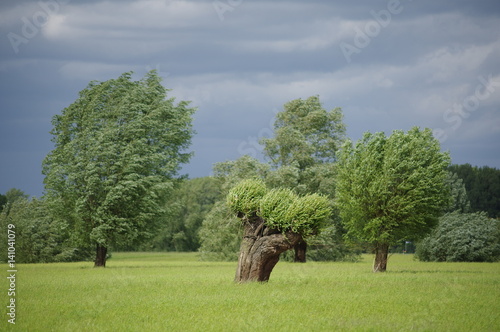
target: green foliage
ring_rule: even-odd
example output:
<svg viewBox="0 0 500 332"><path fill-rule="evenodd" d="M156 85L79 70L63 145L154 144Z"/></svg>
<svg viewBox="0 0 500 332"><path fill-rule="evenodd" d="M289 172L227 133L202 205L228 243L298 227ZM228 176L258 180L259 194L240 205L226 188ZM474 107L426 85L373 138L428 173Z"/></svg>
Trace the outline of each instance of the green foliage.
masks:
<svg viewBox="0 0 500 332"><path fill-rule="evenodd" d="M447 209L446 207L446 212L458 211L462 213L466 213L470 211L471 208L466 189L462 179L459 178L456 173L448 172L448 177L447 181L450 188L450 199Z"/></svg>
<svg viewBox="0 0 500 332"><path fill-rule="evenodd" d="M221 199L214 205L203 221L198 233L200 241L200 250L202 259L207 260L236 260L238 256L239 247L241 240L242 228L227 203L227 196L230 190L244 179L265 179L269 170L269 166L265 164L261 163L257 160L248 156L244 156L234 161L221 162L214 165L214 179L219 182L220 187Z"/></svg>
<svg viewBox="0 0 500 332"><path fill-rule="evenodd" d="M489 217L494 218L500 218L500 170L498 169L485 166L483 167L472 166L469 164L464 164L462 165L450 165L449 170L457 175L462 180L467 191L467 195L470 202L470 208L471 212L475 212L484 211L488 213Z"/></svg>
<svg viewBox="0 0 500 332"><path fill-rule="evenodd" d="M334 261L357 262L361 259L361 249L351 245L342 238L342 234L334 223L326 227L318 234L307 239L307 261Z"/></svg>
<svg viewBox="0 0 500 332"><path fill-rule="evenodd" d="M440 219L438 225L429 236L418 243L416 254L419 259L423 261L475 262L490 262L500 260L500 220L490 219L485 212L471 213L464 213L455 212L444 215Z"/></svg>
<svg viewBox="0 0 500 332"><path fill-rule="evenodd" d="M153 235L162 214L166 213L163 203L173 190L173 180L176 176L181 163L186 163L192 155L183 151L189 146L192 134L191 119L194 109L188 107L188 102L182 101L175 105L173 99L166 99L167 91L161 84L161 78L152 70L140 81L131 81L131 73L125 73L118 78L102 82L91 82L88 87L80 92L79 98L59 115L54 116L52 133L55 146L42 163L47 199L51 201L51 212L56 218L68 219L75 237L81 242L98 244L106 247L114 245L123 246L136 244Z"/></svg>
<svg viewBox="0 0 500 332"><path fill-rule="evenodd" d="M68 231L67 224L63 221L52 218L48 212L47 205L45 201L37 199L28 200L23 197L18 197L10 206L9 211L5 210L0 213L0 238L7 238L7 224L14 224L15 235L16 263L36 263L59 262L82 260L87 260L91 257L90 250L82 247L78 248L70 243L70 235ZM0 241L0 250L7 253L7 241ZM6 260L7 256L3 256L3 260Z"/></svg>
<svg viewBox="0 0 500 332"><path fill-rule="evenodd" d="M283 221L284 225L282 226L285 230L289 228L294 232L301 234L305 237L318 233L323 228L324 228L332 213L330 202L327 197L316 194L310 194L299 198L290 206Z"/></svg>
<svg viewBox="0 0 500 332"><path fill-rule="evenodd" d="M314 194L298 197L292 190L285 188L279 188L273 189L266 193L266 188L264 183L259 180L244 180L230 190L227 198L227 202L232 211L236 213L241 217L245 215L257 214L263 218L267 226L283 231L291 231L306 236L319 232L321 227L324 227L331 214L330 202L326 197Z"/></svg>
<svg viewBox="0 0 500 332"><path fill-rule="evenodd" d="M201 240L201 245L199 249L202 260L217 261L230 261L237 260L242 234L242 228L237 219L224 201L218 201L213 207L203 220L203 224L199 231L199 236Z"/></svg>
<svg viewBox="0 0 500 332"><path fill-rule="evenodd" d="M318 163L331 162L335 160L335 154L344 138L345 134L345 126L342 121L343 116L340 108L336 108L330 111L325 110L322 106L318 96L312 96L304 100L300 99L292 100L284 105L284 110L276 115L275 129L275 137L261 140L261 142L264 146L264 153L271 161L274 166L288 166L295 164L298 169L303 170Z"/></svg>
<svg viewBox="0 0 500 332"><path fill-rule="evenodd" d="M264 181L268 176L270 169L269 165L259 162L258 160L247 155L245 155L233 161L220 162L213 165L213 169L214 177L221 182L221 189L224 196L227 195L228 191L241 181L245 179L261 179Z"/></svg>
<svg viewBox="0 0 500 332"><path fill-rule="evenodd" d="M16 188L12 188L7 191L5 195L0 195L0 212L4 210L5 210L8 215L10 210L10 209L13 204L19 200L28 199L29 195L25 194L22 190Z"/></svg>
<svg viewBox="0 0 500 332"><path fill-rule="evenodd" d="M293 191L287 188L277 188L271 190L260 200L259 215L266 220L266 223L269 227L277 229L292 229L294 220L290 218L289 210L298 202L298 196Z"/></svg>
<svg viewBox="0 0 500 332"><path fill-rule="evenodd" d="M261 198L266 194L267 190L266 186L263 181L259 180L249 179L242 181L230 190L227 196L227 204L233 212L238 213L242 213L246 215L250 215L255 213L259 210Z"/></svg>
<svg viewBox="0 0 500 332"><path fill-rule="evenodd" d="M449 202L449 191L446 183L447 175L446 168L449 164L449 157L447 153L441 153L438 141L433 137L430 129L421 130L413 127L408 133L395 130L389 138L382 133L373 134L368 133L354 146L349 141L344 145L339 156L336 198L336 202L349 238L375 243L395 244L404 239L416 239L426 234L435 223L438 217Z"/></svg>
<svg viewBox="0 0 500 332"><path fill-rule="evenodd" d="M142 245L140 250L171 251L196 251L200 246L200 240L198 233L203 221L216 202L221 199L221 185L220 180L212 177L205 177L186 180L182 182L165 204L166 208L170 213L165 214L160 221L160 227L156 236Z"/></svg>

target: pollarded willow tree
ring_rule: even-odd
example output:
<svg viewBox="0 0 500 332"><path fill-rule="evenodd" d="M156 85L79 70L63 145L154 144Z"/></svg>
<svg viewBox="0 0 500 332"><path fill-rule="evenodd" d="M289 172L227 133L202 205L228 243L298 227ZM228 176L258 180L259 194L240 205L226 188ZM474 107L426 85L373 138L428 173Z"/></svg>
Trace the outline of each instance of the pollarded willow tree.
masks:
<svg viewBox="0 0 500 332"><path fill-rule="evenodd" d="M125 245L137 242L153 234L158 220L163 211L165 198L170 194L181 163L186 163L192 154L184 152L189 146L193 132L191 123L194 109L188 107L189 102L184 101L174 104L174 98L167 99L167 90L161 84L161 78L152 70L141 81L132 81L130 73L122 74L119 78L101 82L92 82L79 94L79 98L59 115L54 116L52 134L55 147L44 160L43 168L46 196L51 204L53 213L68 222L76 242L85 245L91 244L96 250L95 266L105 266L108 248L114 244Z"/></svg>
<svg viewBox="0 0 500 332"><path fill-rule="evenodd" d="M242 181L229 191L227 198L227 204L237 215L241 220L244 228L235 280L239 282L254 281L267 281L282 252L291 249L306 237L319 233L331 214L330 202L328 198L317 194L312 194L299 197L292 190L285 188L276 188L268 191L263 181L250 179Z"/></svg>
<svg viewBox="0 0 500 332"><path fill-rule="evenodd" d="M365 133L364 137L353 146L351 142L346 142L339 153L336 195L336 203L349 238L361 240L372 244L375 254L373 272L382 272L386 270L389 247L406 239L417 240L428 233L449 203L449 186L447 182L448 174L446 170L450 162L449 154L441 152L439 141L433 137L430 129L421 130L416 127L405 133L399 130L393 132L389 138L383 133Z"/></svg>

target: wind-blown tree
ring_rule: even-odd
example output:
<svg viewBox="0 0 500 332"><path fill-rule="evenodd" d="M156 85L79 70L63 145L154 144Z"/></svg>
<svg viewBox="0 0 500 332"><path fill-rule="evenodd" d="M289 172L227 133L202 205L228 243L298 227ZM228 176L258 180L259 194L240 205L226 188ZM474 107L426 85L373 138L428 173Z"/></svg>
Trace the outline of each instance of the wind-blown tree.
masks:
<svg viewBox="0 0 500 332"><path fill-rule="evenodd" d="M405 133L399 130L394 131L388 138L384 133L365 133L364 137L354 145L350 142L346 142L339 153L336 195L336 203L349 238L362 240L372 245L375 253L373 272L382 272L386 270L389 247L406 239L416 240L427 234L436 223L438 218L450 201L447 167L450 162L449 154L441 152L439 143L432 135L431 129L420 130L416 127Z"/></svg>
<svg viewBox="0 0 500 332"><path fill-rule="evenodd" d="M332 197L334 192L335 165L336 153L344 140L346 128L343 122L343 116L341 108L335 108L329 111L323 108L318 96L312 96L306 99L296 99L284 104L284 110L277 114L274 126L274 137L262 139L260 143L264 146L263 153L269 159L274 172L269 174L269 182L274 187L289 187L299 194L320 193ZM299 242L295 248L295 261L305 262L307 242Z"/></svg>
<svg viewBox="0 0 500 332"><path fill-rule="evenodd" d="M53 118L53 140L55 147L43 161L43 170L46 196L56 208L51 209L59 218L67 220L77 240L83 243L92 243L96 251L95 266L105 266L108 247L114 245L123 246L139 242L153 234L159 217L164 211L163 203L172 190L172 183L177 176L180 164L187 162L192 154L184 152L189 146L193 132L191 124L194 109L188 107L190 102L184 101L174 104L174 98L167 99L167 90L161 84L161 79L153 70L139 81L132 81L130 73L124 73L119 78L101 82L92 82L81 92L77 100Z"/></svg>
<svg viewBox="0 0 500 332"><path fill-rule="evenodd" d="M227 203L230 208L242 221L244 230L241 244L235 281L239 282L254 281L267 281L274 267L279 260L281 253L292 248L306 237L318 233L330 216L331 212L330 203L327 197L316 194L307 195L300 197L291 190L286 188L276 188L269 191L261 180L244 180L230 190L227 196Z"/></svg>
<svg viewBox="0 0 500 332"><path fill-rule="evenodd" d="M329 111L325 110L321 104L318 96L312 96L305 100L301 99L292 100L284 105L284 110L277 113L274 128L274 137L262 139L260 142L264 147L263 151L266 158L270 160L270 164L277 172L274 180L276 185L292 188L299 194L316 193L321 190L322 180L329 180L321 176L329 171L329 167L336 159L336 153L345 139L345 128L342 111L339 107ZM331 195L331 185L324 194Z"/></svg>

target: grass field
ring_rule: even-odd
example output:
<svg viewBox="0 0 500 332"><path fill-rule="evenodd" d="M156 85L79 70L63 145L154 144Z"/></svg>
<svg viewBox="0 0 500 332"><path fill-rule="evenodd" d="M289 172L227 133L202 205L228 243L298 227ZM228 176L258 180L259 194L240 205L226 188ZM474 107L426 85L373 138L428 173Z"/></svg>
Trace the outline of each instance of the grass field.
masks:
<svg viewBox="0 0 500 332"><path fill-rule="evenodd" d="M275 268L268 283L236 284L232 282L237 263L199 262L195 253L114 253L106 269L93 269L91 263L69 263L18 265L16 285L16 326L7 322L8 280L3 278L1 294L3 309L0 330L33 331L323 331L349 330L364 331L500 331L500 263L425 263L414 261L412 255L395 255L390 258L387 273L375 274L371 272L371 256L365 256L360 263L314 263L299 264L280 262ZM8 276L7 265L2 264L3 275Z"/></svg>

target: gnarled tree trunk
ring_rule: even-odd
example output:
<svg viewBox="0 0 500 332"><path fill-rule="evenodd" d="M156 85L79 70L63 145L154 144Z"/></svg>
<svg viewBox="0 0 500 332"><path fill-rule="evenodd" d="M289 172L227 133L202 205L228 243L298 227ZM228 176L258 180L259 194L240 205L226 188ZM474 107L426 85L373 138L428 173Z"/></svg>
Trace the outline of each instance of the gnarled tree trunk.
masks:
<svg viewBox="0 0 500 332"><path fill-rule="evenodd" d="M106 263L107 253L107 247L97 244L96 247L96 255L94 267L105 267Z"/></svg>
<svg viewBox="0 0 500 332"><path fill-rule="evenodd" d="M301 240L295 245L294 250L295 251L294 262L306 263L306 258L307 244L304 240Z"/></svg>
<svg viewBox="0 0 500 332"><path fill-rule="evenodd" d="M375 257L373 269L373 272L384 272L386 271L388 256L389 248L389 244L381 243L376 243L375 248Z"/></svg>
<svg viewBox="0 0 500 332"><path fill-rule="evenodd" d="M244 234L240 250L238 265L235 277L235 282L260 281L258 282L268 281L271 273L278 261L281 253L294 247L302 238L299 234L291 232L283 233L277 230L268 228L264 223L263 219L257 216L253 216L249 218L244 217Z"/></svg>

